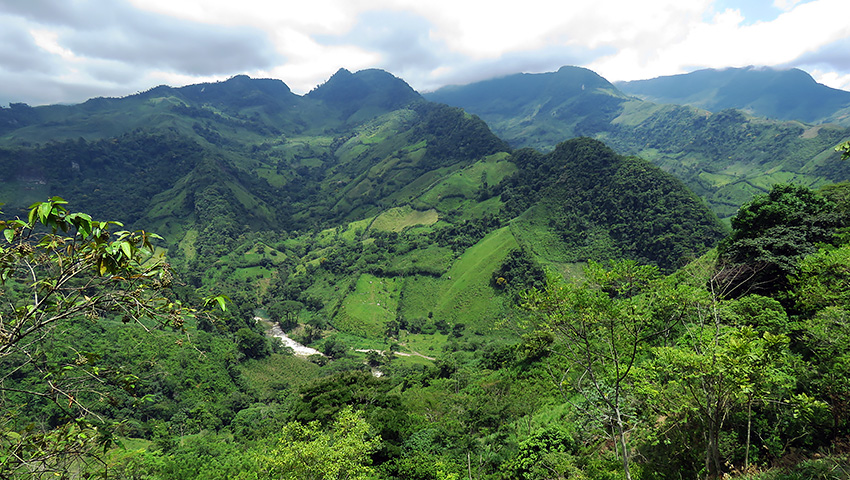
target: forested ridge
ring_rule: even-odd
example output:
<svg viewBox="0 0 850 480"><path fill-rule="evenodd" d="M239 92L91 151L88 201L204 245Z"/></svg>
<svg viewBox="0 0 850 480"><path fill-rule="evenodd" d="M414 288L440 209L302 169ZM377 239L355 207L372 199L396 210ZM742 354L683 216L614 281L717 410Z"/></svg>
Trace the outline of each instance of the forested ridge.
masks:
<svg viewBox="0 0 850 480"><path fill-rule="evenodd" d="M463 108L482 117L494 131L513 146L551 150L566 137L585 136L602 140L620 153L640 156L680 178L722 218L731 218L739 206L757 194L766 193L774 183L794 182L812 187L847 180L847 165L838 161L833 146L850 138L846 124L847 94L818 84L802 71L735 69L704 71L623 85L623 90L591 71L581 67L563 67L557 71L537 74L517 74L457 87L445 87L425 95L428 99Z"/></svg>
<svg viewBox="0 0 850 480"><path fill-rule="evenodd" d="M29 107L18 105L0 111L0 195L6 198L0 242L0 478L262 478L512 479L589 478L847 478L850 425L847 344L850 187L843 183L814 187L780 182L744 202L726 225L676 176L588 137L561 141L548 153L509 147L479 118L456 108L425 101L402 81L380 70L340 71L312 92L298 97L279 81L244 78L177 89L162 87L121 99L94 99L78 106ZM322 353L299 357L270 334L272 326ZM596 120L597 106L585 98L571 104L586 113L576 124L580 131ZM661 127L650 119L643 127L646 142L673 142ZM565 94L606 87L600 76L584 75ZM707 157L727 155L721 142Z"/></svg>

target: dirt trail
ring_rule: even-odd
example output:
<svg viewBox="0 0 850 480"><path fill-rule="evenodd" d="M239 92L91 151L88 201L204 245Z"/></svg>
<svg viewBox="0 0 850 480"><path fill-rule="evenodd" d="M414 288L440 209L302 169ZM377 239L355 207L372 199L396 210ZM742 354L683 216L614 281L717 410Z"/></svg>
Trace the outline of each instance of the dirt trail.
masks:
<svg viewBox="0 0 850 480"><path fill-rule="evenodd" d="M396 355L406 357L413 356L417 356L434 362L437 358L427 356L420 353L414 351L409 353L395 351L397 352L392 352ZM365 353L372 352L376 352L384 355L385 351L380 350L376 349L357 349L356 352Z"/></svg>

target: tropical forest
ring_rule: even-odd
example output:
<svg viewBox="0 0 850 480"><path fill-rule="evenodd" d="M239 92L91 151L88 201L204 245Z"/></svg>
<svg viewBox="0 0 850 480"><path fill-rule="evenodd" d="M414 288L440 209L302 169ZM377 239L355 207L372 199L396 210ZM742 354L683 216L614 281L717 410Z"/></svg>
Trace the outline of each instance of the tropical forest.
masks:
<svg viewBox="0 0 850 480"><path fill-rule="evenodd" d="M483 480L850 479L850 93L826 88L800 70L732 69L614 84L585 68L565 66L556 72L513 75L421 94L386 70L340 71L302 96L279 80L236 76L224 81L178 87L160 86L121 98L93 98L81 104L0 106L0 479L314 479Z"/></svg>

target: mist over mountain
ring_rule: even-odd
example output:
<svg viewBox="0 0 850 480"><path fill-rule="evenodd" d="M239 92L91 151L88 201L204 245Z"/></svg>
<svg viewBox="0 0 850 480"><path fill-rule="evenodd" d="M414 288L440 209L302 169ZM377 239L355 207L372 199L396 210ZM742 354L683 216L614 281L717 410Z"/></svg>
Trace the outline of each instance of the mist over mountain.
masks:
<svg viewBox="0 0 850 480"><path fill-rule="evenodd" d="M622 92L656 103L667 103L693 106L714 112L732 108L742 110L752 115L779 120L797 120L807 123L838 123L845 126L850 125L850 92L831 88L817 82L807 73L798 69L780 69L750 66L745 68L709 69L700 70L685 74L659 77L653 79L614 83Z"/></svg>
<svg viewBox="0 0 850 480"><path fill-rule="evenodd" d="M612 121L621 109L620 105L629 99L612 84L591 70L579 67L565 66L554 72L535 74L516 74L466 85L445 87L424 95L429 100L460 107L483 118L504 139L516 146L550 149L565 138L594 135L599 127Z"/></svg>
<svg viewBox="0 0 850 480"><path fill-rule="evenodd" d="M121 479L302 478L346 468L343 477L399 479L467 478L613 478L672 479L709 476L767 467L792 453L804 473L832 468L833 457L822 453L850 435L846 374L848 254L849 185L808 188L846 178L850 171L832 148L849 134L845 127L765 119L731 108L714 113L693 106L653 103L629 96L591 70L565 66L554 73L514 75L422 95L384 70L340 71L306 95L296 95L280 80L243 77L177 88L161 86L123 98L94 98L79 105L0 108L0 239L0 406L0 478L101 475ZM152 248L129 241L136 233L103 234L101 219L117 230L143 230ZM24 343L14 329L48 317ZM149 312L165 308L169 321L159 328ZM290 349L278 340L284 335L310 348ZM132 448L110 446L114 437Z"/></svg>
<svg viewBox="0 0 850 480"><path fill-rule="evenodd" d="M850 136L850 129L835 124L811 125L795 120L771 120L731 108L714 112L687 105L649 102L626 94L594 73L578 67L564 67L557 72L538 74L522 74L456 87L447 87L425 95L429 99L463 107L470 112L481 116L496 133L514 146L550 150L565 136L589 136L603 141L621 153L640 156L677 176L706 201L720 217L729 217L754 193L765 192L775 183L789 180L812 186L850 179L850 168L837 160L834 146ZM709 77L737 74L749 80L747 90L726 81L717 91L726 92L729 100L746 98L752 104L780 106L790 115L793 110L784 106L799 96L795 108L803 108L808 95L827 112L829 98L846 98L845 93L817 85L802 71L746 70L704 73ZM670 92L709 92L684 86L687 75L666 80L678 86ZM790 97L779 97L779 91L795 93ZM842 106L834 104L829 112L837 112ZM754 79L761 79L768 83L753 83ZM649 80L646 88L656 84ZM735 107L747 107L741 102Z"/></svg>

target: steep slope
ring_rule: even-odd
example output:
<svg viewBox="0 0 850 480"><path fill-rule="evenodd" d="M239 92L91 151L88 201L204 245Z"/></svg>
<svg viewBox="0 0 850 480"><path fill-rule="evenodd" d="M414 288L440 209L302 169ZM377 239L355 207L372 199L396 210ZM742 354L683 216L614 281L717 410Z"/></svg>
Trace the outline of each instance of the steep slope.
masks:
<svg viewBox="0 0 850 480"><path fill-rule="evenodd" d="M305 96L293 95L283 82L236 77L224 82L178 88L160 87L123 99L104 99L58 109L29 109L28 124L5 132L0 150L1 193L18 206L57 193L100 218L114 218L165 235L170 259L187 284L204 292L227 292L241 313L264 307L280 312L282 301L316 329L356 336L366 342L382 342L388 328L405 329L414 336L406 340L411 351L439 348L450 329L453 335L489 335L498 320L511 312L511 297L502 293L542 283L541 264L564 270L590 259L630 258L669 270L703 252L719 238L722 227L682 185L644 161L619 156L599 142L586 139L566 142L547 155L524 149L516 154L478 118L456 107L425 101L402 81L383 71L341 72ZM540 87L547 99L532 107L545 116L581 129L594 122L609 122L618 109L603 113L593 107L599 97L619 105L627 100L600 77L584 69L564 69L547 77L517 77L511 82L546 80ZM585 114L579 122L567 114L578 109ZM519 98L510 107L519 108L528 98ZM110 123L109 132L96 128Z"/></svg>
<svg viewBox="0 0 850 480"><path fill-rule="evenodd" d="M720 217L732 217L739 206L755 194L767 192L774 183L791 182L814 186L850 179L850 165L840 160L833 147L850 135L850 130L832 125L811 126L797 122L781 122L750 117L736 110L726 110L713 114L687 107L640 103L629 108L613 122L611 130L595 135L618 150L645 158L682 179L694 192L703 197Z"/></svg>
<svg viewBox="0 0 850 480"><path fill-rule="evenodd" d="M839 162L833 147L850 136L850 129L833 125L811 126L796 121L775 121L750 116L734 110L725 110L714 113L687 106L656 104L634 98L630 99L600 77L589 91L585 82L590 74L586 70L564 67L556 73L519 75L439 90L425 97L463 107L482 117L494 131L516 147L534 147L548 151L565 138L582 135L600 139L621 153L645 158L677 176L706 201L720 217L731 217L740 205L755 193L766 192L773 183L793 181L813 186L850 179L850 165ZM552 96L543 85L559 90L558 108L544 110Z"/></svg>
<svg viewBox="0 0 850 480"><path fill-rule="evenodd" d="M702 254L726 233L723 227L706 206L678 180L645 161L618 155L599 141L584 138L567 141L546 155L526 148L509 155L501 153L485 157L424 187L421 195L408 205L387 209L378 215L315 233L284 238L268 235L236 250L206 271L203 283L228 284L231 278L263 278L254 284L259 290L268 281L268 303L297 302L305 319L324 319L337 330L379 345L389 331L407 330L404 348L419 352L436 347L452 329L467 329L470 335L487 337L499 320L511 314L511 296L502 293L542 285L542 265L566 272L582 262L629 258L669 271ZM232 272L226 265L244 265Z"/></svg>
<svg viewBox="0 0 850 480"><path fill-rule="evenodd" d="M320 100L335 110L339 111L346 121L355 122L376 114L401 108L422 98L405 82L384 71L376 69L368 69L352 73L345 69L340 69L328 81L309 92L306 97L311 99Z"/></svg>
<svg viewBox="0 0 850 480"><path fill-rule="evenodd" d="M445 87L424 95L426 99L460 107L483 118L498 134L512 145L542 149L548 149L567 138L593 134L611 122L622 111L621 104L629 99L609 82L597 74L585 68L565 66L554 72L539 74L517 74L462 86Z"/></svg>
<svg viewBox="0 0 850 480"><path fill-rule="evenodd" d="M627 258L659 266L662 270L671 271L704 252L723 237L725 230L707 207L675 177L638 158L620 156L600 142L585 137L561 143L551 152L545 155L529 150L518 151L514 156L521 171L502 183L502 196L506 212L516 212L519 216L512 224L512 231L532 250L546 261L558 263L573 263L588 260Z"/></svg>
<svg viewBox="0 0 850 480"><path fill-rule="evenodd" d="M382 205L419 194L408 185L434 180L427 173L440 169L459 168L462 163L508 148L479 121L455 109L425 103L407 84L385 72L373 70L352 74L342 71L304 97L293 94L283 82L238 76L222 82L175 88L162 86L122 99L94 99L79 105L30 108L18 105L4 110L6 133L0 140L4 185L11 208L19 208L48 194L80 195L81 206L94 213L135 221L145 215L159 227L158 219L169 217L174 228L185 228L192 219L192 198L197 189L217 182L245 207L238 212L256 220L250 225L290 229L365 215ZM123 192L135 200L126 212L115 205ZM462 138L472 139L460 147L456 143Z"/></svg>
<svg viewBox="0 0 850 480"><path fill-rule="evenodd" d="M752 66L747 68L710 69L700 70L686 74L660 77L652 79L627 82L617 82L616 86L626 93L654 103L668 103L693 106L715 112L731 108L743 110L757 116L781 120L796 120L813 124L835 122L846 126L850 124L850 92L831 88L818 83L807 73L798 69L779 69Z"/></svg>
<svg viewBox="0 0 850 480"><path fill-rule="evenodd" d="M200 123L222 125L243 135L249 133L264 135L269 134L268 128L299 128L315 123L314 119L302 115L297 107L304 100L291 92L282 81L267 79L251 79L245 76L236 76L226 81L193 85L178 88L159 86L141 93L121 98L95 98L78 105L56 105L31 107L21 104L5 109L0 108L0 142L5 145L35 143L82 138L89 141L116 136L138 129L147 130L152 127L173 129L187 135L201 136L193 127Z"/></svg>

